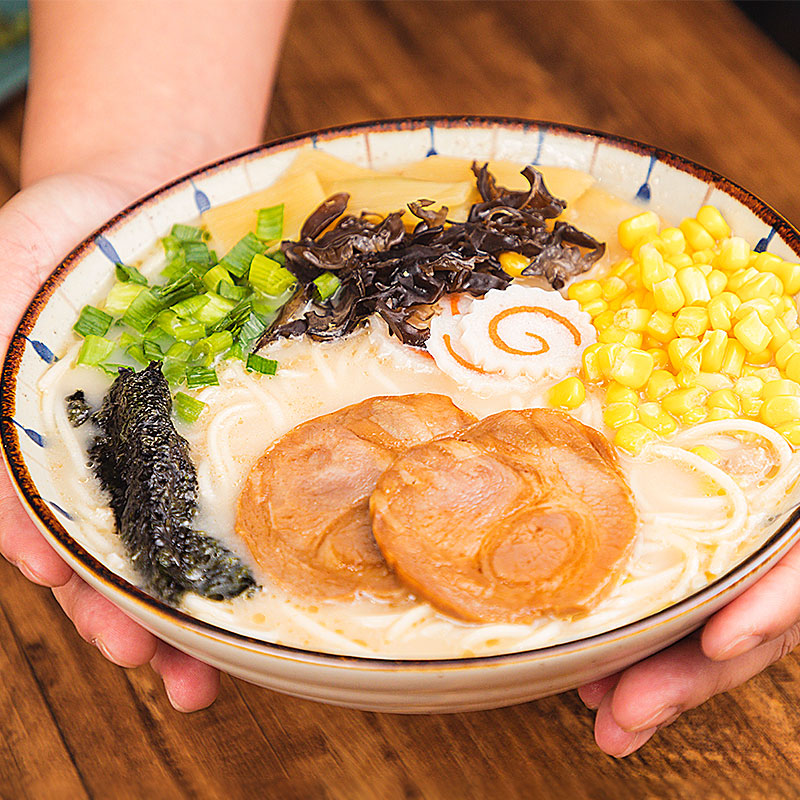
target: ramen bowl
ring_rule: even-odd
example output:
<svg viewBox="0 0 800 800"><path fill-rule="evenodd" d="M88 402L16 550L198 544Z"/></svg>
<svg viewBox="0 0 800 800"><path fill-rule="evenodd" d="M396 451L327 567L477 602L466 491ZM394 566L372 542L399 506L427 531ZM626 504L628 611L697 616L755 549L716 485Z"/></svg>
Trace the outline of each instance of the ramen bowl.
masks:
<svg viewBox="0 0 800 800"><path fill-rule="evenodd" d="M545 122L489 118L422 118L367 123L291 137L240 153L181 177L130 206L77 246L46 280L26 311L10 343L2 374L2 441L4 457L18 495L37 528L80 577L149 631L178 649L248 682L298 697L360 709L404 713L435 713L485 709L520 703L563 691L618 671L686 636L767 572L798 539L800 513L790 506L777 509L764 543L725 574L684 599L642 619L599 634L533 650L465 658L408 659L330 654L264 641L197 618L157 600L120 575L86 546L72 505L49 467L48 448L52 446L39 400L38 382L67 345L76 316L94 287L108 280L118 262L135 263L173 224L190 221L200 213L271 185L301 151L316 148L363 167L387 168L435 154L575 168L588 173L607 190L671 221L694 215L705 203L718 207L737 234L786 260L800 259L800 237L794 228L761 200L720 175L667 151L610 134Z"/></svg>

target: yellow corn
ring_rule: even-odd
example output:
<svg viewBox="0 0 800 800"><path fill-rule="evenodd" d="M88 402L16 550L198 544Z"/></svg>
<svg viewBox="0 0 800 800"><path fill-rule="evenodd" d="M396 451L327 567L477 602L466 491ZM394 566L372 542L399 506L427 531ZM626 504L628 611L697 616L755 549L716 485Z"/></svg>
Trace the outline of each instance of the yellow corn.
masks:
<svg viewBox="0 0 800 800"><path fill-rule="evenodd" d="M733 333L735 337L744 347L749 353L759 353L768 347L772 338L772 334L756 313L751 313L734 325L733 329Z"/></svg>
<svg viewBox="0 0 800 800"><path fill-rule="evenodd" d="M763 389L763 382L758 378L754 376L745 376L736 380L733 388L740 401L742 413L748 416L754 416L758 414L762 404L761 393Z"/></svg>
<svg viewBox="0 0 800 800"><path fill-rule="evenodd" d="M614 325L611 325L598 331L598 341L602 343L623 343L628 332Z"/></svg>
<svg viewBox="0 0 800 800"><path fill-rule="evenodd" d="M764 400L772 399L772 397L784 395L800 396L800 384L792 380L786 379L778 379L765 382L762 391L761 395Z"/></svg>
<svg viewBox="0 0 800 800"><path fill-rule="evenodd" d="M603 379L603 373L598 362L598 352L606 346L597 342L585 348L582 354L582 361L583 375L586 380L592 382L597 382Z"/></svg>
<svg viewBox="0 0 800 800"><path fill-rule="evenodd" d="M681 423L686 426L693 426L706 421L708 413L707 409L704 407L694 407L680 416Z"/></svg>
<svg viewBox="0 0 800 800"><path fill-rule="evenodd" d="M584 401L586 396L584 384L576 377L569 377L551 387L548 398L551 406L570 410L579 407Z"/></svg>
<svg viewBox="0 0 800 800"><path fill-rule="evenodd" d="M634 404L638 403L638 395L634 390L615 381L611 381L606 390L605 401L609 404L613 403L626 402Z"/></svg>
<svg viewBox="0 0 800 800"><path fill-rule="evenodd" d="M615 313L614 324L620 328L625 330L637 332L642 332L646 330L651 314L648 310L641 308L631 307L621 309Z"/></svg>
<svg viewBox="0 0 800 800"><path fill-rule="evenodd" d="M696 455L713 464L714 464L720 461L720 455L718 451L706 445L698 445L690 448L690 451Z"/></svg>
<svg viewBox="0 0 800 800"><path fill-rule="evenodd" d="M632 422L622 426L618 429L614 438L615 445L636 456L645 446L656 438L656 434L647 427L639 422Z"/></svg>
<svg viewBox="0 0 800 800"><path fill-rule="evenodd" d="M627 281L624 275L628 272L629 268L635 265L634 260L628 256L626 256L612 266L609 272L610 275L614 275L620 277Z"/></svg>
<svg viewBox="0 0 800 800"><path fill-rule="evenodd" d="M716 207L709 205L705 205L698 210L696 217L697 220L710 235L716 240L720 240L730 236L731 232L730 228Z"/></svg>
<svg viewBox="0 0 800 800"><path fill-rule="evenodd" d="M790 340L783 344L775 353L775 360L776 366L780 369L785 369L789 359L793 356L800 353L800 343L791 338Z"/></svg>
<svg viewBox="0 0 800 800"><path fill-rule="evenodd" d="M800 263L782 262L776 269L775 273L781 281L785 292L789 295L794 295L800 292Z"/></svg>
<svg viewBox="0 0 800 800"><path fill-rule="evenodd" d="M586 313L593 317L595 317L607 310L608 310L608 305L606 301L601 298L596 298L583 304L582 305L582 310Z"/></svg>
<svg viewBox="0 0 800 800"><path fill-rule="evenodd" d="M776 430L783 436L784 436L791 445L795 447L800 447L800 421L795 420L778 426Z"/></svg>
<svg viewBox="0 0 800 800"><path fill-rule="evenodd" d="M666 370L660 369L652 373L645 390L645 394L649 400L654 401L662 399L664 396L678 389L676 380L672 373Z"/></svg>
<svg viewBox="0 0 800 800"><path fill-rule="evenodd" d="M735 377L741 375L745 359L746 351L743 345L739 342L730 338L727 343L721 367L721 371L731 376Z"/></svg>
<svg viewBox="0 0 800 800"><path fill-rule="evenodd" d="M731 331L733 315L735 311L742 302L735 294L725 291L709 301L707 308L709 316L709 322L712 328L725 331Z"/></svg>
<svg viewBox="0 0 800 800"><path fill-rule="evenodd" d="M719 408L728 410L738 414L741 409L741 404L738 396L730 387L712 392L707 399L707 404L710 409Z"/></svg>
<svg viewBox="0 0 800 800"><path fill-rule="evenodd" d="M768 325L777 318L777 312L774 305L766 299L760 298L753 298L741 303L734 311L732 317L734 322L744 319L749 313L757 313L762 322L766 325Z"/></svg>
<svg viewBox="0 0 800 800"><path fill-rule="evenodd" d="M674 329L676 334L680 337L690 337L699 338L708 330L709 324L709 318L706 308L691 306L680 309L677 313L674 320Z"/></svg>
<svg viewBox="0 0 800 800"><path fill-rule="evenodd" d="M717 407L717 408L710 408L706 417L706 421L716 421L726 419L733 419L737 417L739 413L726 409Z"/></svg>
<svg viewBox="0 0 800 800"><path fill-rule="evenodd" d="M693 387L678 389L668 394L661 399L662 408L668 413L674 416L681 417L694 408L702 408L708 395L707 391L701 387Z"/></svg>
<svg viewBox="0 0 800 800"><path fill-rule="evenodd" d="M677 424L676 420L663 410L657 402L644 402L639 407L639 421L659 436L664 436L668 435L676 430Z"/></svg>
<svg viewBox="0 0 800 800"><path fill-rule="evenodd" d="M505 272L513 277L519 277L526 268L531 264L531 259L519 253L511 251L502 252L498 257L502 268Z"/></svg>
<svg viewBox="0 0 800 800"><path fill-rule="evenodd" d="M774 354L785 344L791 341L791 334L785 323L780 319L775 319L767 325L772 335L769 347Z"/></svg>
<svg viewBox="0 0 800 800"><path fill-rule="evenodd" d="M715 241L705 228L694 218L687 218L682 221L679 226L685 237L687 244L695 251L714 248Z"/></svg>
<svg viewBox="0 0 800 800"><path fill-rule="evenodd" d="M729 276L727 288L730 292L738 293L739 288L748 282L758 277L764 273L760 273L755 268L749 267L745 269L735 271Z"/></svg>
<svg viewBox="0 0 800 800"><path fill-rule="evenodd" d="M679 310L685 303L685 298L676 278L670 277L653 284L653 293L656 309L669 313L673 313Z"/></svg>
<svg viewBox="0 0 800 800"><path fill-rule="evenodd" d="M602 295L605 300L609 302L622 297L628 290L628 286L622 278L615 276L611 276L602 281Z"/></svg>
<svg viewBox="0 0 800 800"><path fill-rule="evenodd" d="M712 298L717 296L723 292L726 288L728 280L727 275L722 271L714 269L706 276L707 285L709 293Z"/></svg>
<svg viewBox="0 0 800 800"><path fill-rule="evenodd" d="M676 270L684 267L693 265L695 263L692 257L686 253L679 253L679 254L668 256L665 260L666 263L670 265Z"/></svg>
<svg viewBox="0 0 800 800"><path fill-rule="evenodd" d="M673 325L673 316L665 311L657 310L651 314L645 329L648 334L660 342L665 343L676 337Z"/></svg>
<svg viewBox="0 0 800 800"><path fill-rule="evenodd" d="M669 365L669 358L667 353L663 348L657 347L653 347L646 350L653 358L653 366L654 370L662 370Z"/></svg>
<svg viewBox="0 0 800 800"><path fill-rule="evenodd" d="M754 267L760 271L772 272L777 274L777 269L780 264L783 263L781 258L773 253L763 252L757 253L751 252L751 261L749 265Z"/></svg>
<svg viewBox="0 0 800 800"><path fill-rule="evenodd" d="M703 275L706 279L713 270L712 265L706 261L702 261L697 259L698 258L692 257L695 258L694 265ZM696 253L695 256L699 256Z"/></svg>
<svg viewBox="0 0 800 800"><path fill-rule="evenodd" d="M767 300L773 296L783 294L783 285L778 277L770 273L763 273L749 280L737 289L736 294L744 301L760 298Z"/></svg>
<svg viewBox="0 0 800 800"><path fill-rule="evenodd" d="M682 254L684 253L686 245L685 237L683 233L679 228L673 227L667 227L660 232L659 237L662 244L662 251L665 257Z"/></svg>
<svg viewBox="0 0 800 800"><path fill-rule="evenodd" d="M759 414L761 421L773 428L792 422L797 422L800 418L800 397L791 395L780 395L768 399L764 401Z"/></svg>
<svg viewBox="0 0 800 800"><path fill-rule="evenodd" d="M649 353L632 347L628 352L617 358L612 366L609 377L624 386L634 389L642 388L647 382L653 370L653 358Z"/></svg>
<svg viewBox="0 0 800 800"><path fill-rule="evenodd" d="M743 239L739 237L731 237L722 242L720 246L720 253L716 256L714 264L718 269L730 272L747 268L749 263L751 253L749 244Z"/></svg>
<svg viewBox="0 0 800 800"><path fill-rule="evenodd" d="M570 284L567 291L569 299L575 300L581 304L600 298L602 294L602 287L599 281L595 280L585 280ZM503 253L500 258L502 266L502 257L507 254Z"/></svg>
<svg viewBox="0 0 800 800"><path fill-rule="evenodd" d="M606 405L603 412L603 419L606 425L611 428L616 429L632 422L636 422L639 417L636 405L630 402L617 402Z"/></svg>
<svg viewBox="0 0 800 800"><path fill-rule="evenodd" d="M774 366L767 367L760 367L753 373L762 380L765 384L771 381L778 380L782 378L780 371Z"/></svg>
<svg viewBox="0 0 800 800"><path fill-rule="evenodd" d="M761 367L770 363L773 357L771 350L767 349L757 353L748 353L746 357L746 365Z"/></svg>
<svg viewBox="0 0 800 800"><path fill-rule="evenodd" d="M695 373L682 371L678 374L677 379L679 387L688 388L696 386L700 386L710 392L731 387L733 382L726 376L722 374L713 372L697 372Z"/></svg>
<svg viewBox="0 0 800 800"><path fill-rule="evenodd" d="M620 343L612 343L603 345L602 349L598 349L597 354L598 366L604 378L609 379L613 365L617 359L621 357L627 352L627 348Z"/></svg>
<svg viewBox="0 0 800 800"><path fill-rule="evenodd" d="M629 218L620 223L618 230L618 237L621 245L627 250L632 250L644 237L657 235L660 225L659 217L653 211L647 211Z"/></svg>
<svg viewBox="0 0 800 800"><path fill-rule="evenodd" d="M700 368L700 361L699 352L695 365L695 360L690 360L690 356L699 343L699 339L682 337L671 340L668 345L667 350L671 365L676 372L686 369L697 372Z"/></svg>
<svg viewBox="0 0 800 800"><path fill-rule="evenodd" d="M727 334L721 330L709 330L704 333L702 338L703 346L701 358L701 369L710 372L719 372L721 368L728 340Z"/></svg>
<svg viewBox="0 0 800 800"><path fill-rule="evenodd" d="M794 353L787 361L784 368L784 372L789 379L800 382L800 355Z"/></svg>
<svg viewBox="0 0 800 800"><path fill-rule="evenodd" d="M613 325L616 312L610 309L607 309L596 316L593 320L593 324L598 331L605 329Z"/></svg>
<svg viewBox="0 0 800 800"><path fill-rule="evenodd" d="M685 305L689 306L694 305L703 305L708 303L710 299L710 293L703 271L696 266L690 266L676 271L675 277L683 294Z"/></svg>

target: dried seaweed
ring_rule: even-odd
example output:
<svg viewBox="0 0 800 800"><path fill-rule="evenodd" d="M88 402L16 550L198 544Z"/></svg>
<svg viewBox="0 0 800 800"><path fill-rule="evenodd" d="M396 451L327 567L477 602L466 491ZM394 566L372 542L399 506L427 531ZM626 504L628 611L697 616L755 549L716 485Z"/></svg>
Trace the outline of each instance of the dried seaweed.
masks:
<svg viewBox="0 0 800 800"><path fill-rule="evenodd" d="M551 195L540 173L530 166L521 172L529 182L528 190L514 192L498 185L486 166L472 165L481 201L473 205L465 222L447 221L447 208L435 212L427 200L409 203L409 210L420 220L412 232L405 231L400 210L382 218L368 212L358 217L344 214L349 197L345 194L334 195L313 212L304 225L299 240L282 242L287 267L297 278L302 288L298 298L304 300L302 316L288 320L286 315L257 341L257 348L277 338L305 334L318 341L342 337L375 313L381 316L395 335L407 344L422 346L430 333L411 321L421 307L435 303L444 295L463 291L478 297L493 289L504 289L512 279L502 268L498 256L505 251L519 252L532 261L522 274L543 276L555 289L561 288L569 277L585 272L604 252L604 244L564 222L547 225L565 209L565 203ZM342 283L335 295L324 303L316 302L310 287L315 278L327 271L335 273Z"/></svg>
<svg viewBox="0 0 800 800"><path fill-rule="evenodd" d="M92 416L92 410L89 404L86 400L84 391L79 389L65 398L65 403L68 420L73 428L79 427L86 423Z"/></svg>
<svg viewBox="0 0 800 800"><path fill-rule="evenodd" d="M212 537L191 529L197 503L198 487L195 468L190 458L188 444L176 431L171 420L171 400L168 386L157 363L153 362L145 369L138 372L123 367L93 419L101 431L89 449L91 462L102 485L110 494L118 532L137 572L141 575L148 590L170 603L177 603L187 590L216 600L233 597L254 586L255 582L248 568L230 551Z"/></svg>

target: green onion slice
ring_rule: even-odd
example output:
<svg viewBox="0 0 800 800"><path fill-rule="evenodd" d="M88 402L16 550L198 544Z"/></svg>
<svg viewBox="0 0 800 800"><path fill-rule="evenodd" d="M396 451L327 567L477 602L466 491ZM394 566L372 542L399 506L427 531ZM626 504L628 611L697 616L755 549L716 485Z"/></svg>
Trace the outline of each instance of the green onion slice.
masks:
<svg viewBox="0 0 800 800"><path fill-rule="evenodd" d="M255 233L258 238L264 241L273 241L281 238L283 230L284 204L280 204L267 208L263 208L258 211L256 229Z"/></svg>
<svg viewBox="0 0 800 800"><path fill-rule="evenodd" d="M238 277L242 277L248 272L252 260L254 256L263 252L264 244L252 233L248 233L219 261L229 272Z"/></svg>
<svg viewBox="0 0 800 800"><path fill-rule="evenodd" d="M187 263L192 263L210 267L215 260L204 241L183 241L183 247L185 258Z"/></svg>
<svg viewBox="0 0 800 800"><path fill-rule="evenodd" d="M190 367L186 372L186 383L189 388L198 388L208 386L218 386L219 382L214 368L198 366Z"/></svg>
<svg viewBox="0 0 800 800"><path fill-rule="evenodd" d="M143 286L131 283L116 282L108 294L105 303L105 311L114 316L122 316L127 310L136 297L146 289Z"/></svg>
<svg viewBox="0 0 800 800"><path fill-rule="evenodd" d="M104 336L107 332L113 320L112 316L90 305L86 305L82 310L79 319L72 328L80 335L83 336L89 335Z"/></svg>
<svg viewBox="0 0 800 800"><path fill-rule="evenodd" d="M214 290L221 296L227 299L237 301L237 302L246 298L249 293L249 289L244 286L240 286L223 281L222 280Z"/></svg>
<svg viewBox="0 0 800 800"><path fill-rule="evenodd" d="M199 228L193 226L182 224L174 224L171 230L170 236L182 242L189 241L202 241L203 237L203 231Z"/></svg>
<svg viewBox="0 0 800 800"><path fill-rule="evenodd" d="M249 283L256 289L268 295L273 296L281 295L296 282L296 278L291 272L274 260L262 254L257 254L252 258L248 279Z"/></svg>
<svg viewBox="0 0 800 800"><path fill-rule="evenodd" d="M175 394L173 407L176 414L179 418L188 423L194 423L199 417L206 405L205 403L179 391Z"/></svg>
<svg viewBox="0 0 800 800"><path fill-rule="evenodd" d="M324 272L312 281L315 288L315 293L319 302L324 302L333 296L341 285L340 279L333 272Z"/></svg>
<svg viewBox="0 0 800 800"><path fill-rule="evenodd" d="M89 334L85 336L77 358L77 363L81 365L89 365L96 366L109 357L116 348L116 343L97 335Z"/></svg>
<svg viewBox="0 0 800 800"><path fill-rule="evenodd" d="M122 282L131 282L137 284L146 286L148 282L147 280L136 267L125 265L121 263L117 263L115 269L117 279Z"/></svg>
<svg viewBox="0 0 800 800"><path fill-rule="evenodd" d="M204 274L202 280L205 287L211 291L218 291L218 286L223 283L234 285L233 279L228 271L221 264L217 264Z"/></svg>
<svg viewBox="0 0 800 800"><path fill-rule="evenodd" d="M256 372L267 375L273 375L277 372L278 362L252 353L247 356L246 365L247 370Z"/></svg>
<svg viewBox="0 0 800 800"><path fill-rule="evenodd" d="M130 304L122 317L122 321L138 332L143 334L163 308L163 302L150 289L143 289Z"/></svg>

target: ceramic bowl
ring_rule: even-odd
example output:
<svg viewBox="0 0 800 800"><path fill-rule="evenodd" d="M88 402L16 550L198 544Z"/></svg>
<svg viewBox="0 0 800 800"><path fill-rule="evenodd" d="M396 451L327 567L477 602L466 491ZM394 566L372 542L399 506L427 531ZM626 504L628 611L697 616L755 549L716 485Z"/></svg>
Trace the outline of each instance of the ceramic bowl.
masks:
<svg viewBox="0 0 800 800"><path fill-rule="evenodd" d="M795 229L759 199L718 174L668 152L616 136L556 124L512 119L437 118L374 122L292 137L238 154L184 176L133 204L76 247L49 277L30 304L10 344L2 375L2 441L4 456L21 501L44 536L82 578L145 627L170 644L237 677L271 689L309 699L363 709L408 713L465 711L514 704L563 691L617 671L687 635L766 572L798 538L800 513L788 511L766 543L728 574L684 600L649 617L602 634L556 646L505 655L445 660L397 660L333 655L278 645L230 632L166 606L115 574L83 549L68 497L63 497L49 470L36 382L65 345L88 288L107 278L117 261L132 263L175 223L189 221L206 209L269 186L305 148L319 148L362 166L383 168L437 154L572 167L591 173L603 188L674 220L695 214L703 203L716 204L738 235L786 259L800 258L800 237Z"/></svg>

